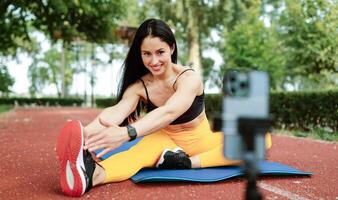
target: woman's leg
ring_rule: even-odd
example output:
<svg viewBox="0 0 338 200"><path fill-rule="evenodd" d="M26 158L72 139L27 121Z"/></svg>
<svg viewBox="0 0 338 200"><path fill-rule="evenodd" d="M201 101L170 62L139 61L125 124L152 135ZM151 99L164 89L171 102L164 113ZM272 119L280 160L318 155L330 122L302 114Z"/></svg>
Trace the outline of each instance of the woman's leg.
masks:
<svg viewBox="0 0 338 200"><path fill-rule="evenodd" d="M209 167L223 166L230 165L235 165L239 164L240 161L236 160L231 160L224 157L223 141L224 135L223 133L219 132L213 133L211 132L206 136L194 145L201 148L200 149L196 148L192 157L191 156L192 164L193 168L195 168L202 167L200 168Z"/></svg>
<svg viewBox="0 0 338 200"><path fill-rule="evenodd" d="M128 150L114 155L105 160L98 163L102 168L97 168L96 175L92 183L98 184L121 181L128 179L136 173L141 169L145 167L153 167L156 163L164 149L169 148L174 148L178 146L163 132L160 131L146 136L141 140L134 146Z"/></svg>
<svg viewBox="0 0 338 200"><path fill-rule="evenodd" d="M232 165L238 163L238 161L230 160L224 158L223 153L223 133L219 132L217 133L213 133L210 128L209 122L206 117L201 123L201 124L192 130L180 132L181 133L171 132L166 132L176 144L180 147L190 156L191 164L191 168L207 167L228 165Z"/></svg>
<svg viewBox="0 0 338 200"><path fill-rule="evenodd" d="M106 177L106 175L105 171L103 167L96 163L95 165L96 165L95 169L93 174L92 181L93 186L95 186L103 183Z"/></svg>
<svg viewBox="0 0 338 200"><path fill-rule="evenodd" d="M224 157L224 144L223 146L224 137L223 133L219 132L215 132L217 133L211 133L209 137L204 139L203 143L205 144L203 145L208 145L214 144L214 148L213 148L208 151L203 152L191 157L192 165L193 168L206 167L224 166L231 165L237 165L241 162L238 160L231 160ZM266 142L266 149L270 149L272 145L271 137L271 133L267 133L265 138Z"/></svg>
<svg viewBox="0 0 338 200"><path fill-rule="evenodd" d="M193 130L183 132L179 133L175 133L167 132L167 133L173 140L176 144L182 148L187 154L191 156L190 159L192 163L192 168L205 167L212 167L219 166L232 165L239 164L240 160L231 160L224 157L224 134L221 132L212 132L209 124L207 118L197 127ZM271 135L267 133L266 138L266 148L271 148Z"/></svg>

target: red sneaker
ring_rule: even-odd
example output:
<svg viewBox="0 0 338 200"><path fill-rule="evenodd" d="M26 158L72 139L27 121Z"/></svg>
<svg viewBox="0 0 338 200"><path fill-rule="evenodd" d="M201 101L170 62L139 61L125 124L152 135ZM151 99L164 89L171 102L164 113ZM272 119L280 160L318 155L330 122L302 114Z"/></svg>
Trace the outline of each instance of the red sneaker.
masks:
<svg viewBox="0 0 338 200"><path fill-rule="evenodd" d="M91 189L92 185L92 179L93 173L95 169L95 162L89 152L83 150L84 143L84 139L83 128L80 121L68 121L64 126L61 131L57 139L56 149L58 157L60 164L60 182L62 190L64 193L70 196L78 197L82 195Z"/></svg>

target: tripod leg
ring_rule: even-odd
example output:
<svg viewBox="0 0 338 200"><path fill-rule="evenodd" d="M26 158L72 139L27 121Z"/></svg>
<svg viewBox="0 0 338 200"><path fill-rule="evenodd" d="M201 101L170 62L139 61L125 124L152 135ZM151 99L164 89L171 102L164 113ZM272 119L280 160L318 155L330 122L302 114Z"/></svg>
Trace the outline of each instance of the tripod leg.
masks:
<svg viewBox="0 0 338 200"><path fill-rule="evenodd" d="M256 164L255 166L255 161L252 160L252 159L248 159L244 161L245 167L245 171L247 179L247 185L245 197L248 200L262 200L262 196L260 192L257 187L257 173L258 175Z"/></svg>
<svg viewBox="0 0 338 200"><path fill-rule="evenodd" d="M258 189L256 184L256 180L248 180L247 184L246 193L246 199L249 200L261 200L262 198L262 196Z"/></svg>

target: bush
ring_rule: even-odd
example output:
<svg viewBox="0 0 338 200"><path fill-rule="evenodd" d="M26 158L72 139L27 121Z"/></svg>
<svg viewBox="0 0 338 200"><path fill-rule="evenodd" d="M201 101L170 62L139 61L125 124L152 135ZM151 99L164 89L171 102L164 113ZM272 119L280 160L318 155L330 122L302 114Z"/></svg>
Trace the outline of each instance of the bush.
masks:
<svg viewBox="0 0 338 200"><path fill-rule="evenodd" d="M47 106L74 106L72 105L80 106L83 104L83 100L79 98L17 98L13 97L15 98L0 98L0 104L7 105L20 105L20 106L24 105L28 105Z"/></svg>
<svg viewBox="0 0 338 200"><path fill-rule="evenodd" d="M336 132L338 128L337 122L338 116L338 105L337 101L338 97L338 90L328 90L330 91L314 92L272 92L270 95L270 113L275 122L274 128L298 129L307 131L316 127L328 128L332 130L332 132ZM206 94L206 112L209 118L222 112L221 110L222 106L222 98L221 94ZM99 107L107 107L115 104L116 100L115 98L107 98L103 99L97 99L95 104Z"/></svg>
<svg viewBox="0 0 338 200"><path fill-rule="evenodd" d="M337 118L338 120L338 90L328 90L330 91L312 92L272 92L270 95L270 113L274 120L274 128L297 129L306 131L325 128L329 132L337 132L338 128ZM206 95L206 111L208 116L221 112L222 102L222 98L220 94L214 94L210 95Z"/></svg>
<svg viewBox="0 0 338 200"><path fill-rule="evenodd" d="M219 117L220 114L221 116L222 108L222 96L219 94L208 94L206 95L205 96L205 104L206 113L209 119L212 120L212 117Z"/></svg>
<svg viewBox="0 0 338 200"><path fill-rule="evenodd" d="M284 92L272 93L270 97L270 111L274 118L276 123L276 126L280 128L295 129L305 130L307 131L315 127L327 127L334 131L338 131L338 125L337 121L338 117L338 105L337 101L338 97L338 90L328 90L330 91L310 92Z"/></svg>
<svg viewBox="0 0 338 200"><path fill-rule="evenodd" d="M11 110L13 106L9 105L0 105L0 116L2 112L3 113L8 111Z"/></svg>
<svg viewBox="0 0 338 200"><path fill-rule="evenodd" d="M97 98L95 101L97 107L104 108L109 107L115 104L116 104L117 100L115 97L111 97L113 98Z"/></svg>

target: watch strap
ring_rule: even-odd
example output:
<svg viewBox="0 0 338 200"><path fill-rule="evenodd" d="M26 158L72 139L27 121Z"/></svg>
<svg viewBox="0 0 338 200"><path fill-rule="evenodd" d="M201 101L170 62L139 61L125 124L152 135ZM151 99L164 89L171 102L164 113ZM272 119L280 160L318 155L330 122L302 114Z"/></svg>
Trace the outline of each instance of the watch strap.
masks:
<svg viewBox="0 0 338 200"><path fill-rule="evenodd" d="M130 141L132 141L136 139L137 135L136 129L132 126L130 125L125 126L127 127L128 135L130 138L129 142Z"/></svg>

